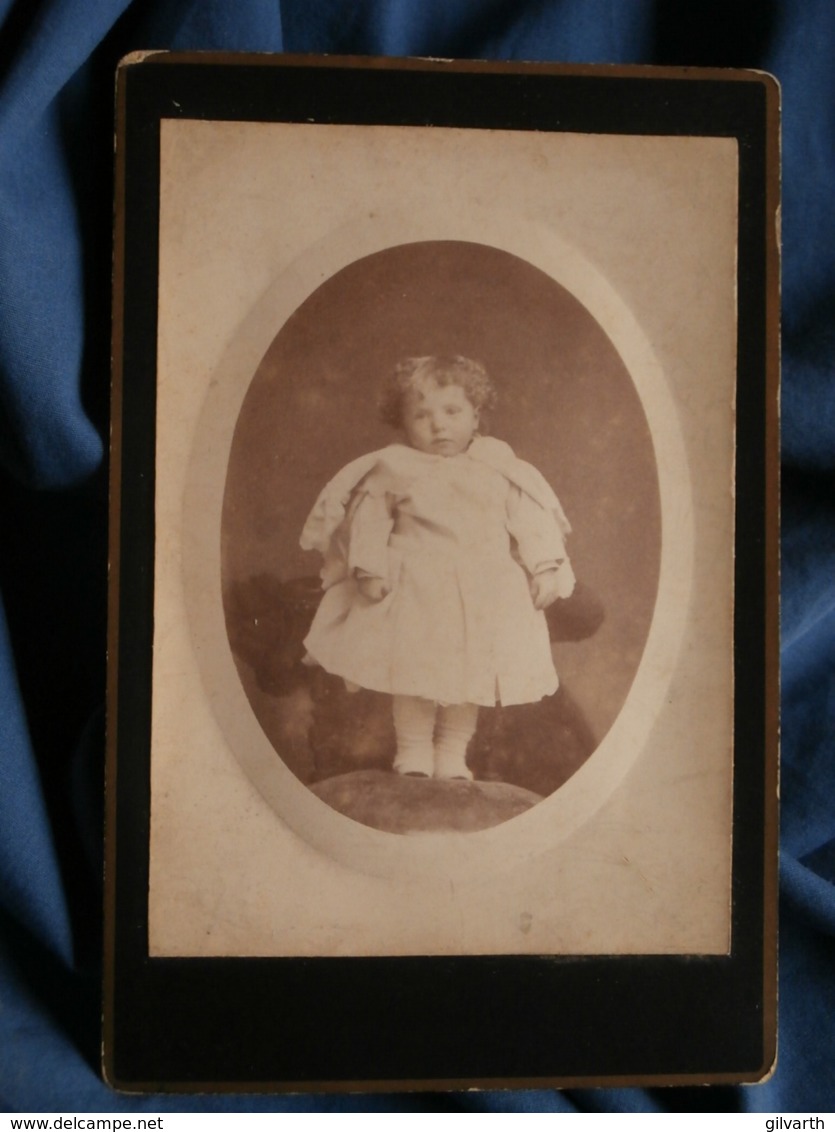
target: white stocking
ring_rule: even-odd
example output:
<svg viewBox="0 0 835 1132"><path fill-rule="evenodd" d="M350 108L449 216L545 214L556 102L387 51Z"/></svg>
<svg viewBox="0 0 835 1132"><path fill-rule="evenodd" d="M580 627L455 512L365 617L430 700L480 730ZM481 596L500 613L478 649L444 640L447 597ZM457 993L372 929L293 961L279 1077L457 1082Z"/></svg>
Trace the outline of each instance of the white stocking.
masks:
<svg viewBox="0 0 835 1132"><path fill-rule="evenodd" d="M445 779L460 778L472 780L473 775L466 762L467 747L476 729L478 710L477 704L458 704L439 707L435 738L434 777Z"/></svg>
<svg viewBox="0 0 835 1132"><path fill-rule="evenodd" d="M431 777L434 766L433 734L435 723L436 705L433 701L413 696L393 695L393 716L397 745L394 768L399 774Z"/></svg>

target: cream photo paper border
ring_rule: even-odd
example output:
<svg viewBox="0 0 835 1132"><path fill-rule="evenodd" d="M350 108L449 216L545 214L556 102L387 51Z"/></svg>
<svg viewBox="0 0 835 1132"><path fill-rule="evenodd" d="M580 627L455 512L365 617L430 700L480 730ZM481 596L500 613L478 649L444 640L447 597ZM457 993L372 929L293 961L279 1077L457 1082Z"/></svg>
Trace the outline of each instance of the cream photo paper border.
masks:
<svg viewBox="0 0 835 1132"><path fill-rule="evenodd" d="M734 139L592 135L437 128L165 120L161 124L161 160L149 944L151 956L274 956L727 954L730 945L733 737L733 544L738 160ZM480 833L397 835L366 828L326 807L284 765L255 719L236 670L222 616L219 522L232 435L246 391L267 349L286 320L327 278L365 255L424 239L471 241L508 251L550 275L586 307L612 341L636 387L650 427L660 482L662 542L658 598L643 658L622 711L596 751L562 788L520 817Z"/></svg>

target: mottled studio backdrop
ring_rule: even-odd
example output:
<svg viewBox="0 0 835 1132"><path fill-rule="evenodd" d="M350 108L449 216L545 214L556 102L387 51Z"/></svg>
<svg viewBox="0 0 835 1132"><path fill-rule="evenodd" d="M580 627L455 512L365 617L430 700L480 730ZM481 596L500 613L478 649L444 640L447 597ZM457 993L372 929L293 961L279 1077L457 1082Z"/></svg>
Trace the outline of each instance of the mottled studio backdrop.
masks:
<svg viewBox="0 0 835 1132"><path fill-rule="evenodd" d="M323 282L280 329L250 385L234 432L223 511L223 573L230 630L235 640L246 603L235 600L243 586L268 574L285 582L319 573L320 556L299 550L298 539L304 520L325 483L348 461L404 437L379 421L376 405L382 380L403 356L459 353L484 363L499 391L498 404L481 429L509 442L518 456L536 465L558 493L574 530L567 545L576 574L605 610L601 627L584 641L557 643L555 657L562 684L580 706L597 742L603 737L622 706L641 657L656 594L660 554L660 503L652 440L637 391L616 350L590 313L562 286L520 258L489 246L461 241L428 241L401 245L360 259ZM274 716L250 664L238 664L246 691L269 735Z"/></svg>

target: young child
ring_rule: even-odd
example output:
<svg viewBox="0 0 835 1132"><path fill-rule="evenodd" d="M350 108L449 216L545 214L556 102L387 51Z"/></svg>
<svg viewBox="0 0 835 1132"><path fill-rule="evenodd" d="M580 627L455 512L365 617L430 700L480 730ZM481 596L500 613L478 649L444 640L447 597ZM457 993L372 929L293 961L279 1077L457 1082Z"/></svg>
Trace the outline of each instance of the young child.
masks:
<svg viewBox="0 0 835 1132"><path fill-rule="evenodd" d="M301 546L322 552L324 594L305 642L309 659L351 685L392 694L397 749L393 768L403 775L472 779L465 753L476 728L478 705L534 703L558 689L543 609L573 591L574 579L563 541L570 528L555 494L537 470L517 458L507 443L478 434L480 415L496 400L492 384L482 365L461 356L407 358L396 367L385 388L381 408L383 419L401 430L406 440L357 459L339 472L323 490L303 529Z"/></svg>

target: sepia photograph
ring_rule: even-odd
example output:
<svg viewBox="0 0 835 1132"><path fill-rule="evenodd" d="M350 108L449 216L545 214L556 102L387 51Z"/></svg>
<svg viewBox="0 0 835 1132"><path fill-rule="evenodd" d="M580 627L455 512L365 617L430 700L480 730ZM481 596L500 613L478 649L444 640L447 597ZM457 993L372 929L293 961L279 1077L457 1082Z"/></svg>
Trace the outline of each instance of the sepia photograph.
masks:
<svg viewBox="0 0 835 1132"><path fill-rule="evenodd" d="M776 799L776 507L776 98L761 76L421 61L152 55L131 57L120 70L112 459L105 1074L130 1087L374 1088L760 1080L773 1063Z"/></svg>
<svg viewBox="0 0 835 1132"><path fill-rule="evenodd" d="M728 952L733 743L732 617L737 153L734 140L301 124L163 121L161 131L154 667L149 931L153 954L320 955Z"/></svg>
<svg viewBox="0 0 835 1132"><path fill-rule="evenodd" d="M657 588L660 550L659 492L650 434L635 388L601 327L562 286L515 256L478 243L426 241L397 246L355 262L322 285L283 326L252 381L236 425L224 498L222 584L229 639L244 689L260 724L290 769L321 798L351 818L390 832L483 828L515 816L559 788L588 757L620 711L642 655ZM597 637L596 648L560 648ZM550 484L557 484L574 524ZM617 564L633 563L628 577Z"/></svg>

